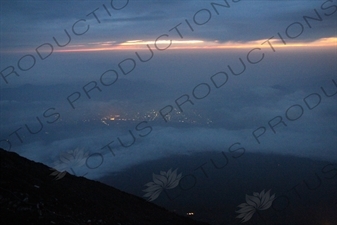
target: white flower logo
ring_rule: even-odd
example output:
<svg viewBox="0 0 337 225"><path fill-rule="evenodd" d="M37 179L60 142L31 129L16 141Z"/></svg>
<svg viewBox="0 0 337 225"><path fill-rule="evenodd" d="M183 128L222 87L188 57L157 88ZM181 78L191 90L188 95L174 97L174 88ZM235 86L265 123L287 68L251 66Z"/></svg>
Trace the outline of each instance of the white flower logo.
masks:
<svg viewBox="0 0 337 225"><path fill-rule="evenodd" d="M88 156L88 152L83 153L85 152L84 151L77 148L77 149L69 151L65 153L61 153L59 157L59 160L56 162L54 167L49 169L55 171L50 174L52 176L56 176L55 179L58 180L62 178L66 175L67 171L71 170L72 171L74 175L76 175L74 170L73 169L73 168L78 167L80 167L85 164L86 160ZM84 176L87 174L83 175Z"/></svg>
<svg viewBox="0 0 337 225"><path fill-rule="evenodd" d="M181 172L178 176L177 174L177 169L172 172L172 169L170 169L166 172L162 171L161 170L160 175L153 174L153 182L148 183L144 185L149 187L148 188L142 191L147 192L143 197L148 197L148 201L152 201L156 199L164 189L172 189L176 187L179 183L180 180L182 176Z"/></svg>
<svg viewBox="0 0 337 225"><path fill-rule="evenodd" d="M254 192L252 196L246 195L246 203L243 203L237 206L241 208L241 209L235 212L241 214L236 217L237 218L242 218L241 223L246 222L251 219L251 218L256 211L261 210L265 210L271 207L272 203L273 202L275 198L275 194L274 193L271 197L270 194L271 189L265 193L264 189L261 193Z"/></svg>

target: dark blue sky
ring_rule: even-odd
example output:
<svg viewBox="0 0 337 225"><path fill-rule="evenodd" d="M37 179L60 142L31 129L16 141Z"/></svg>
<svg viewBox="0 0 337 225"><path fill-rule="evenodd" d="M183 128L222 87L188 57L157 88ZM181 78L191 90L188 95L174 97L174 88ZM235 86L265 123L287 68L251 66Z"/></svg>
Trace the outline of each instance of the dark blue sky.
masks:
<svg viewBox="0 0 337 225"><path fill-rule="evenodd" d="M295 22L303 23L307 32L293 41L312 41L322 38L335 37L335 12L336 8L334 1L222 1L166 1L158 0L134 1L130 0L102 1L8 1L1 0L1 51L10 50L32 50L44 43L53 43L53 37L60 38L65 37L64 28L68 31L72 39L69 45L80 45L89 46L95 43L111 42L115 44L121 43L131 40L147 40L152 41L160 35L168 33L177 40L179 37L175 29L168 31L175 27L180 31L185 40L201 40L225 42L230 41L248 41L266 39L278 32L283 32L286 27ZM308 29L308 25L303 20L303 16L317 17L315 10L321 15L323 21L312 21L313 27ZM193 27L193 32L188 26L185 20ZM84 35L75 35L73 32ZM295 25L294 29L298 29Z"/></svg>

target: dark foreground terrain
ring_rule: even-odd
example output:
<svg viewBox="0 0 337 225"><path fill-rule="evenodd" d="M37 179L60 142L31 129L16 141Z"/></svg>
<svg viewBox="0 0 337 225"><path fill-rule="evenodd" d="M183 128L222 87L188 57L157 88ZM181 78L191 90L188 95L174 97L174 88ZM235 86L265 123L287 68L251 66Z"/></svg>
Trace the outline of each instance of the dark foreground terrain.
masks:
<svg viewBox="0 0 337 225"><path fill-rule="evenodd" d="M0 185L0 224L4 225L19 224L17 225L32 224L79 224L99 224L124 225L129 224L135 225L148 224L159 225L163 224L178 225L201 225L206 223L200 223L186 217L180 216L145 200L141 198L131 195L99 182L86 179L82 177L76 177L68 174L63 178L59 180L55 180L53 176L50 176L51 170L46 166L40 163L36 163L22 157L17 154L0 149L1 166Z"/></svg>
<svg viewBox="0 0 337 225"><path fill-rule="evenodd" d="M152 174L158 174L162 171L178 168L177 172L183 175L178 186L161 193L153 202L168 209L185 216L187 212L194 212L193 218L215 225L229 225L238 224L251 225L255 224L270 225L337 225L337 168L336 155L332 156L330 162L292 156L256 153L247 153L240 155L210 151L201 153L173 156L145 163L103 178L100 181L137 196L143 196L146 183L152 181ZM252 196L254 192L260 193L264 190L270 190L270 195L275 194L276 198L268 209L256 211L248 222L242 223L237 217L238 205L246 202L246 195Z"/></svg>

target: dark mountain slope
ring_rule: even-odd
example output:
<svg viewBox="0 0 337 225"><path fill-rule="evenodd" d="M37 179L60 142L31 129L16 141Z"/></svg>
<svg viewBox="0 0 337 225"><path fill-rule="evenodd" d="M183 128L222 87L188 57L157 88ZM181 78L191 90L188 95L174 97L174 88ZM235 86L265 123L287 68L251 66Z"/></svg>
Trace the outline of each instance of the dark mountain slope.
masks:
<svg viewBox="0 0 337 225"><path fill-rule="evenodd" d="M184 216L188 212L194 212L194 219L207 222L213 225L231 225L235 224L258 225L337 225L337 171L336 156L332 154L330 162L316 159L302 158L296 156L247 152L239 158L233 158L228 152L206 151L187 155L174 155L133 166L118 173L112 173L100 179L102 182L138 196L144 196L145 184L152 179L152 173L159 174L160 171L166 171L171 168L176 169L183 177L177 187L164 192L153 202ZM238 205L246 202L246 195L250 196L255 192L259 192L271 190L271 195L275 194L276 198L271 207L254 214L250 220L244 223L236 217L239 215L236 211L240 209Z"/></svg>
<svg viewBox="0 0 337 225"><path fill-rule="evenodd" d="M179 225L201 225L205 223L196 222L191 219L177 215L153 204L148 202L141 198L131 195L96 181L89 180L82 177L76 177L68 174L63 178L59 180L55 180L53 176L50 176L51 170L43 164L34 162L22 157L17 154L0 149L1 162L0 189L0 224L76 224L119 224L123 225L128 224L153 224L158 225L162 224ZM91 223L87 222L91 219Z"/></svg>

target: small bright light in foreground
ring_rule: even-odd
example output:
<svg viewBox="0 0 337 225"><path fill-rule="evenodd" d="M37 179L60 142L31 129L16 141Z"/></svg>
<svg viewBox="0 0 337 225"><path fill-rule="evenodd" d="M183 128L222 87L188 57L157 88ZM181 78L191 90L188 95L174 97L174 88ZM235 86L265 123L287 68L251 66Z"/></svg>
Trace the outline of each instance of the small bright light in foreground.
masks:
<svg viewBox="0 0 337 225"><path fill-rule="evenodd" d="M194 214L194 212L190 212L186 213L188 216L193 216Z"/></svg>

